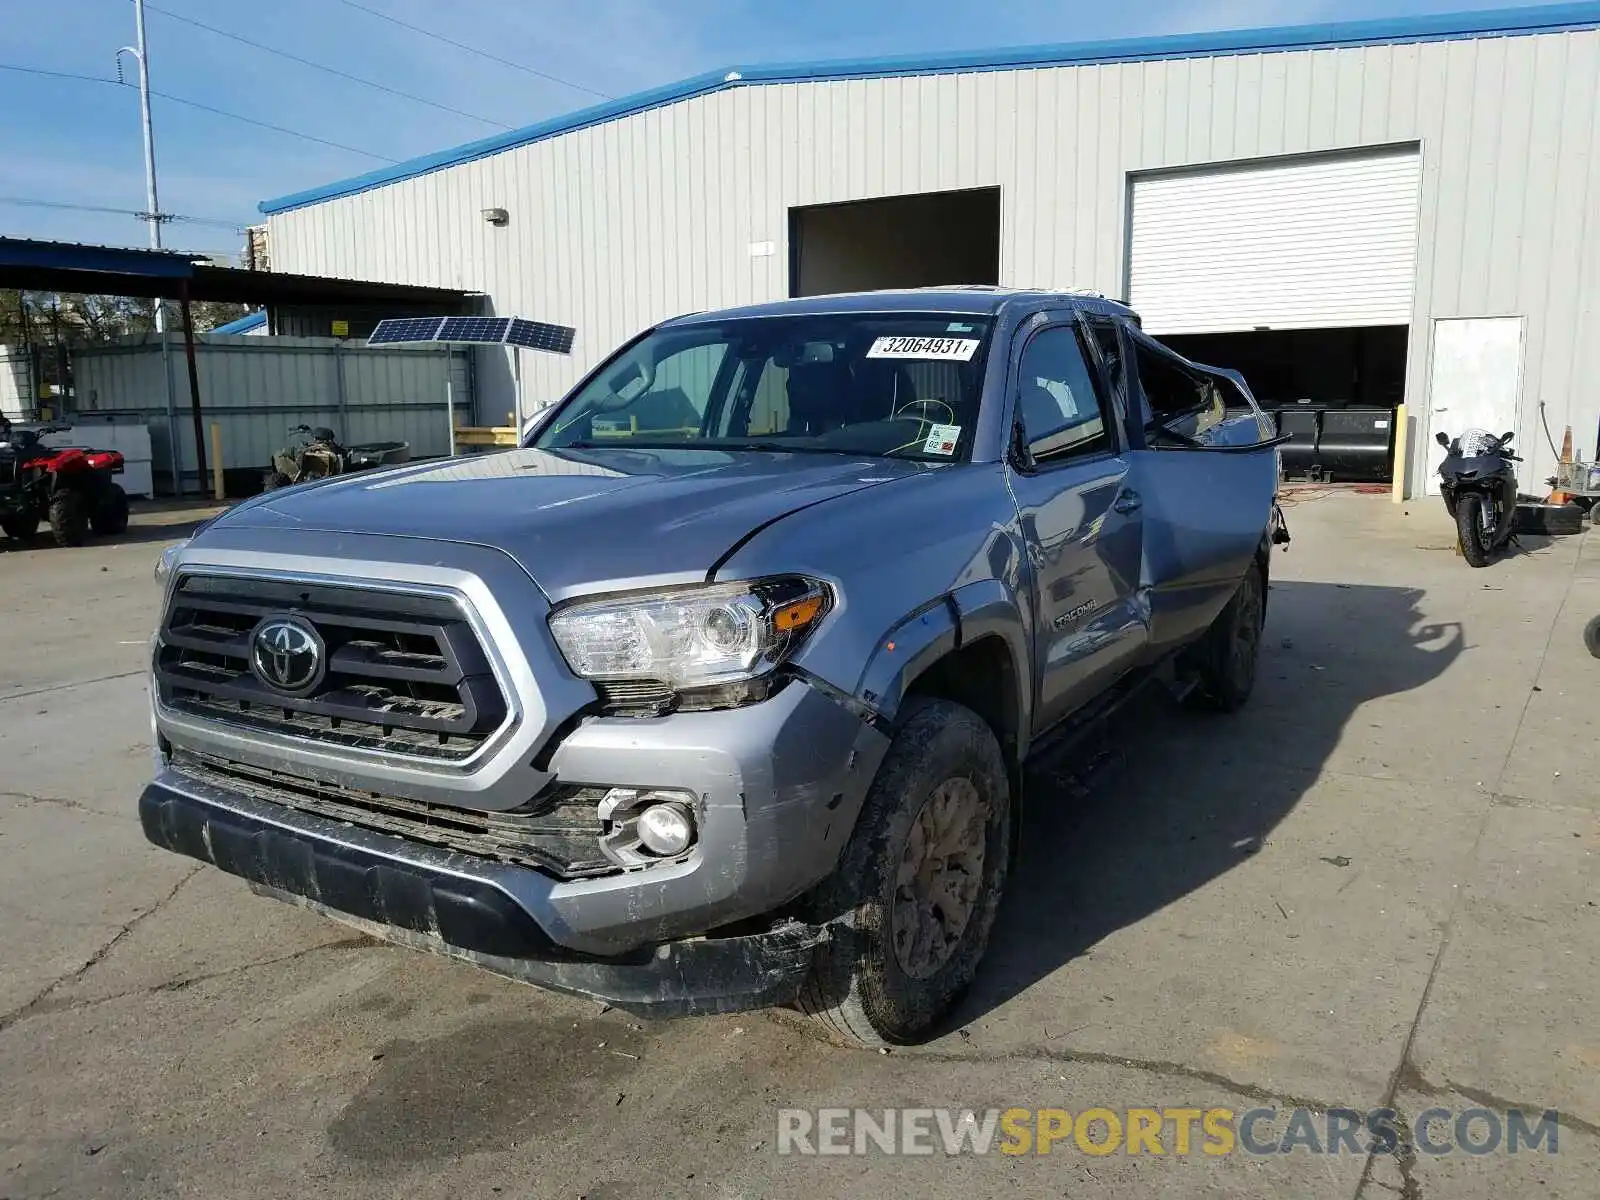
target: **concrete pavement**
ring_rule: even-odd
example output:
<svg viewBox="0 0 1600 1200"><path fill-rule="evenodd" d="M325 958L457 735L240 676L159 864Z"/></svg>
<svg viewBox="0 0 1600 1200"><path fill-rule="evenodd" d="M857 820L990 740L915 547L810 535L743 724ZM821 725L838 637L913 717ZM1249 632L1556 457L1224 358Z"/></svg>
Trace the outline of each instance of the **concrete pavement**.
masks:
<svg viewBox="0 0 1600 1200"><path fill-rule="evenodd" d="M1206 719L1153 699L1122 715L1114 732L1122 763L1085 798L1072 797L1070 762L1038 763L1032 782L1053 804L1031 828L989 959L952 1032L929 1046L880 1055L835 1049L763 1013L652 1024L364 939L142 842L132 805L149 769L142 663L156 605L149 566L168 529L137 524L143 543L1 552L0 559L0 1069L0 1197L317 1196L521 1197L1112 1196L1595 1196L1600 1175L1600 1023L1595 1018L1600 849L1600 665L1582 650L1582 624L1600 609L1600 534L1536 544L1479 572L1456 557L1438 504L1312 493L1288 510L1295 544L1276 558L1260 690L1244 714ZM1426 1156L1090 1156L1065 1143L1046 1157L778 1157L777 1109L839 1106L1288 1108L1560 1108L1559 1153Z"/></svg>

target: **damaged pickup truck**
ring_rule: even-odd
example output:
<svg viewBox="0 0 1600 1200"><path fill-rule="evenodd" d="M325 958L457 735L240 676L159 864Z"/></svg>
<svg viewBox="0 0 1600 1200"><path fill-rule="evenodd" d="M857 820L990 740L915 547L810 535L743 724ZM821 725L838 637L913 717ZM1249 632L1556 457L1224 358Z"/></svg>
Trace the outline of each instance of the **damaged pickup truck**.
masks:
<svg viewBox="0 0 1600 1200"><path fill-rule="evenodd" d="M828 1035L874 1046L925 1039L976 976L1025 826L1022 766L1033 750L1088 726L1144 681L1163 680L1186 702L1232 711L1251 695L1267 599L1271 542L1282 539L1275 433L1238 376L1193 364L1146 337L1130 309L1092 294L946 288L801 299L669 320L643 333L591 372L515 450L293 486L241 504L165 554L151 691L159 773L139 800L147 838L375 935L641 1014L681 1014L791 1005L815 1017Z"/></svg>

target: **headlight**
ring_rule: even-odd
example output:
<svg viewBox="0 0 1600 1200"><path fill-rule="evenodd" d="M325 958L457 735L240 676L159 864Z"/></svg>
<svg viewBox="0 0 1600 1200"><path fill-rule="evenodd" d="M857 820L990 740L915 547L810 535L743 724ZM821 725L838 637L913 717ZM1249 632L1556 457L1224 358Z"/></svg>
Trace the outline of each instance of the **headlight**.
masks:
<svg viewBox="0 0 1600 1200"><path fill-rule="evenodd" d="M164 589L176 564L178 556L187 545L190 539L184 539L164 549L156 562L154 570L154 577L158 586Z"/></svg>
<svg viewBox="0 0 1600 1200"><path fill-rule="evenodd" d="M550 628L563 654L575 674L594 680L657 680L675 691L739 682L765 675L824 617L831 600L826 585L810 579L793 577L628 597L569 606L551 615Z"/></svg>

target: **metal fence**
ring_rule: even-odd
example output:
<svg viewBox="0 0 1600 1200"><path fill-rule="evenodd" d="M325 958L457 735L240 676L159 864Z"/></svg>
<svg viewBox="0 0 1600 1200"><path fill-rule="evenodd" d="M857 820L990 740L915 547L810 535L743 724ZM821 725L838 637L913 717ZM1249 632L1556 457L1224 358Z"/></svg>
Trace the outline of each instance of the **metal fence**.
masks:
<svg viewBox="0 0 1600 1200"><path fill-rule="evenodd" d="M414 457L442 456L449 453L449 428L446 417L446 379L450 382L456 424L471 424L475 410L471 351L457 346L368 346L336 339L199 335L194 346L209 469L211 424L221 425L223 467L228 471L263 471L296 424L331 426L344 442L408 441ZM171 492L174 452L187 487L198 482L187 368L181 335L127 337L116 345L79 349L74 356L75 409L84 413L111 413L143 419L151 430L154 475Z"/></svg>

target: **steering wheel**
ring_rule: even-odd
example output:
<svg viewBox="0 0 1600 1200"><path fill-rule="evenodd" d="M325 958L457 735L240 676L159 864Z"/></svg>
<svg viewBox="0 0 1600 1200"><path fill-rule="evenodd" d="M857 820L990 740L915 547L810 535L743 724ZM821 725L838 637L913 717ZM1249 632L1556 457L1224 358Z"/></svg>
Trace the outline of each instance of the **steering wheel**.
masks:
<svg viewBox="0 0 1600 1200"><path fill-rule="evenodd" d="M892 415L893 419L905 418L915 420L923 424L955 424L955 414L952 407L944 401L936 398L911 400L895 410ZM923 415L928 410L935 407L942 411L942 415L936 413L932 416ZM923 413L914 413L910 410L923 410Z"/></svg>

